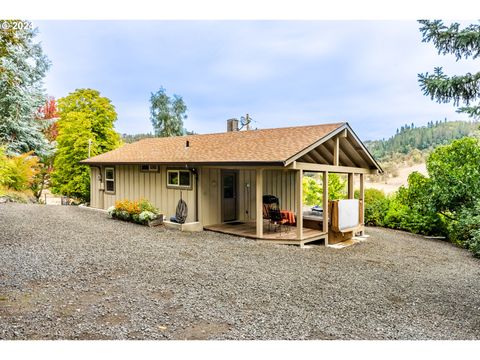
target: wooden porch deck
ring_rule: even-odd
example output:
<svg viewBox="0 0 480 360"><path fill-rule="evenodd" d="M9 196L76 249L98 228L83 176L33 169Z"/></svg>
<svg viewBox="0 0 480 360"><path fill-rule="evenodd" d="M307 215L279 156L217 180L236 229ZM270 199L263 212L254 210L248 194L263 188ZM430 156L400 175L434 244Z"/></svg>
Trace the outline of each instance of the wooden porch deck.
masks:
<svg viewBox="0 0 480 360"><path fill-rule="evenodd" d="M205 226L204 229L216 232L239 236L247 238L256 239L263 242L282 244L303 245L309 242L318 241L316 240L324 239L327 234L321 231L303 227L303 239L298 239L295 226L282 226L282 232L270 230L267 222L264 222L263 233L263 237L257 239L256 232L256 223L252 221L250 222L243 222L227 223Z"/></svg>

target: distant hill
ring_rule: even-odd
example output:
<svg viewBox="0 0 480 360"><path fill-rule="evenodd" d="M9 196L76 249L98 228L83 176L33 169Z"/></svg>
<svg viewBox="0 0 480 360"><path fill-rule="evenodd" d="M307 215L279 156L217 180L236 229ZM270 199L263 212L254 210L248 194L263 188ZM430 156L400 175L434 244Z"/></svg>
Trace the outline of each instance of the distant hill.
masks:
<svg viewBox="0 0 480 360"><path fill-rule="evenodd" d="M124 143L131 143L147 138L152 138L156 137L154 134L148 133L128 134L124 133L120 135ZM197 134L193 131L188 131L188 130L184 128L184 134L187 135L194 135Z"/></svg>
<svg viewBox="0 0 480 360"><path fill-rule="evenodd" d="M132 143L140 140L146 138L150 138L155 137L153 134L149 133L129 134L125 134L125 133L121 135L122 140L126 143Z"/></svg>
<svg viewBox="0 0 480 360"><path fill-rule="evenodd" d="M365 141L365 144L375 158L381 161L393 158L395 154L401 154L406 155L410 153L415 149L423 153L434 148L439 145L447 144L453 140L467 136L479 129L480 122L453 121L449 122L445 121L435 122L431 121L427 126L415 127L413 123L410 125L405 125L396 131L395 135L386 140Z"/></svg>

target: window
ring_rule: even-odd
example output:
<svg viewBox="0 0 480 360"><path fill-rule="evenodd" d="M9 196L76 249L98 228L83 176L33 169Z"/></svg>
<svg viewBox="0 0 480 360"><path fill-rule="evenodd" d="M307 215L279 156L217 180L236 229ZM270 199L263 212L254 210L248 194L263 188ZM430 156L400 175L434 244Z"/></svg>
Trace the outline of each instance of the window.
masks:
<svg viewBox="0 0 480 360"><path fill-rule="evenodd" d="M158 165L151 165L145 164L140 166L140 171L143 172L158 172Z"/></svg>
<svg viewBox="0 0 480 360"><path fill-rule="evenodd" d="M105 191L109 193L114 193L115 191L115 169L112 167L109 167L105 168Z"/></svg>
<svg viewBox="0 0 480 360"><path fill-rule="evenodd" d="M184 188L191 188L191 172L188 170L167 170L167 187Z"/></svg>

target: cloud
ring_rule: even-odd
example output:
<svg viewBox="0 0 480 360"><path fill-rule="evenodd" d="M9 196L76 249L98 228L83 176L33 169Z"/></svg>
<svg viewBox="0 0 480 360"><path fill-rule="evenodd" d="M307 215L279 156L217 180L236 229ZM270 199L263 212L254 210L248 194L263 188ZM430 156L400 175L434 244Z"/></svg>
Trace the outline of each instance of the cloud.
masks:
<svg viewBox="0 0 480 360"><path fill-rule="evenodd" d="M149 118L149 95L163 85L169 94L182 95L189 109L185 126L199 133L225 131L225 119L249 114L257 121L256 126L264 128L336 121L349 121L362 138L377 138L392 135L396 128L406 123L423 124L431 120L461 118L450 104L438 105L422 94L417 81L417 73L431 71L436 66L443 66L448 74L460 74L477 69L474 61L456 61L451 57L438 55L433 45L422 43L416 21L72 21L38 21L43 48L54 64L46 79L46 85L50 94L60 97L79 87L97 88L116 105L119 119L116 126L118 131L131 133L152 131Z"/></svg>

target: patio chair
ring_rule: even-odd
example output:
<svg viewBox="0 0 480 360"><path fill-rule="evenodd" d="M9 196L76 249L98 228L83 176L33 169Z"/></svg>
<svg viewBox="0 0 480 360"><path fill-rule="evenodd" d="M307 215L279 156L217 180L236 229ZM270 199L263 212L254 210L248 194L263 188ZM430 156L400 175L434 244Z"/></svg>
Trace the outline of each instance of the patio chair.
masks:
<svg viewBox="0 0 480 360"><path fill-rule="evenodd" d="M277 207L271 207L269 210L269 229L272 224L274 228L274 231L280 230L280 235L282 232L282 228L283 228L287 225L285 225L288 221L288 220L282 217L280 209Z"/></svg>
<svg viewBox="0 0 480 360"><path fill-rule="evenodd" d="M277 206L275 207L279 208L279 198L273 195L263 195L263 219L264 221L268 221L269 227L270 230L270 222L271 224L270 217L270 212L271 208Z"/></svg>

